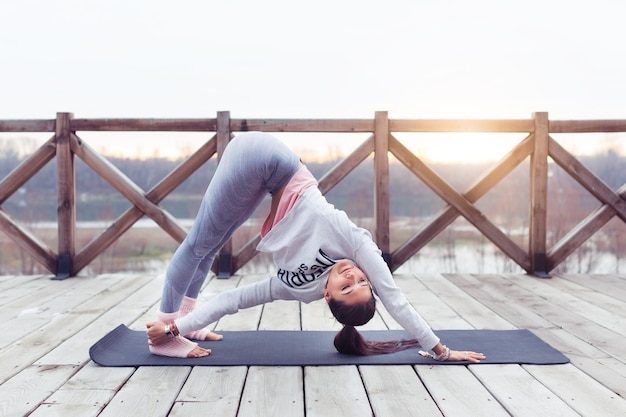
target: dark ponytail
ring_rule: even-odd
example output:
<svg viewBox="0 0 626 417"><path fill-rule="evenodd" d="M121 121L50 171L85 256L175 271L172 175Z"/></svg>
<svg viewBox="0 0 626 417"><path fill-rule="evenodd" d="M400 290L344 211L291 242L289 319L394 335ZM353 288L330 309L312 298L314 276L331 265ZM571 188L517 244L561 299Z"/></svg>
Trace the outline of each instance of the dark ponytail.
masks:
<svg viewBox="0 0 626 417"><path fill-rule="evenodd" d="M345 326L342 329L334 338L334 345L338 352L345 354L364 356L391 353L419 346L417 339L386 341L371 341L365 340L355 327L367 323L373 316L375 312L375 298L372 296L370 300L365 303L351 305L335 300L331 298L328 302L331 311L337 320Z"/></svg>

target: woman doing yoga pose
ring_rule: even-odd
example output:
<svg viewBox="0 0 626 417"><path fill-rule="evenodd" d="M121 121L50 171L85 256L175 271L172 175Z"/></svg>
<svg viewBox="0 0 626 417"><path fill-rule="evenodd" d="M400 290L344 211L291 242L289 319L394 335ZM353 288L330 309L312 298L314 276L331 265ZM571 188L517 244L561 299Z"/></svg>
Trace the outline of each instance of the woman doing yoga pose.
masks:
<svg viewBox="0 0 626 417"><path fill-rule="evenodd" d="M336 319L344 325L335 338L335 347L342 353L364 355L393 352L418 345L434 353L433 357L438 360L478 362L485 357L481 353L449 350L439 339L398 288L386 263L368 231L355 225L343 211L334 208L319 191L316 180L290 149L274 136L259 132L239 134L229 143L203 198L197 217L189 233L175 253L167 270L162 299L156 321L146 324L150 351L158 355L178 357L203 357L211 352L191 340L220 340L221 336L209 331L206 326L238 310L278 300L296 300L307 303L324 298ZM226 243L238 226L248 219L269 191L272 197L270 212L263 225L257 250L272 253L277 272L268 279L220 293L204 305L195 309L196 300L218 250ZM416 339L390 342L366 341L355 328L368 322L374 315L376 306L375 293L393 318Z"/></svg>

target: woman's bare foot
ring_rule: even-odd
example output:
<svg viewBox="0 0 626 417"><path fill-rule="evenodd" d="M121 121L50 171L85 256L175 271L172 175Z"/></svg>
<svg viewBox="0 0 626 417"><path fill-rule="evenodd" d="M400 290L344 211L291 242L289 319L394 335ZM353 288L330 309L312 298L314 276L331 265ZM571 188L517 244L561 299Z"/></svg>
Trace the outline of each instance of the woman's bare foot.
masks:
<svg viewBox="0 0 626 417"><path fill-rule="evenodd" d="M165 324L161 322L151 322L146 324L149 349L153 354L169 357L196 358L208 356L212 350L199 347L197 343L193 342L182 336L178 336L171 338L166 335L164 330Z"/></svg>
<svg viewBox="0 0 626 417"><path fill-rule="evenodd" d="M194 340L213 341L219 341L223 340L223 336L210 331L205 328L199 330L193 331L185 335L186 338Z"/></svg>
<svg viewBox="0 0 626 417"><path fill-rule="evenodd" d="M202 347L198 346L197 346L186 356L189 358L196 358L205 357L209 355L210 355L211 351Z"/></svg>
<svg viewBox="0 0 626 417"><path fill-rule="evenodd" d="M222 335L209 331L206 336L204 340L209 341L219 341L223 340L223 335Z"/></svg>
<svg viewBox="0 0 626 417"><path fill-rule="evenodd" d="M166 343L155 344L150 339L148 342L150 352L156 355L169 357L192 358L206 357L211 353L211 349L206 349L191 341L181 336L177 336L168 340Z"/></svg>

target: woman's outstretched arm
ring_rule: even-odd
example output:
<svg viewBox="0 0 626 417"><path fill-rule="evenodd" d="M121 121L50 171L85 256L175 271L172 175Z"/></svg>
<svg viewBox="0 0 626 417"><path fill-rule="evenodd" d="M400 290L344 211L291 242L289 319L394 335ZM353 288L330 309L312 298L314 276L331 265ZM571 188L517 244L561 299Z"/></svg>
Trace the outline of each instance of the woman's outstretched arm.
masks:
<svg viewBox="0 0 626 417"><path fill-rule="evenodd" d="M486 357L481 353L452 350L443 345L427 323L409 302L400 288L396 284L388 267L380 255L380 251L373 242L369 241L360 247L356 261L366 274L375 291L391 315L403 328L416 337L422 347L432 351L435 355L424 352L424 355L443 361L461 361L478 362Z"/></svg>
<svg viewBox="0 0 626 417"><path fill-rule="evenodd" d="M170 325L169 331L171 335L179 334L183 335L195 330L201 329L227 315L234 314L240 310L278 300L290 300L294 299L293 295L275 278L268 279L255 283L235 288L218 294L206 303L187 315L176 320L172 323L152 322L147 324L147 333L150 345L159 345L165 343L170 339L170 335L166 334L166 326Z"/></svg>

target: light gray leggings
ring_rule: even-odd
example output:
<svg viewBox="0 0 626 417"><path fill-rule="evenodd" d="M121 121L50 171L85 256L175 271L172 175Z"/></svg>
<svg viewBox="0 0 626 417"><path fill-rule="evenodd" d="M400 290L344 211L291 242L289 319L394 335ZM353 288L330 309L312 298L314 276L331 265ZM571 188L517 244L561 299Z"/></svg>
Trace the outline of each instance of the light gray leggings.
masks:
<svg viewBox="0 0 626 417"><path fill-rule="evenodd" d="M278 139L271 135L260 132L248 132L236 136L226 147L215 174L208 187L201 203L197 217L189 233L174 254L167 269L160 309L162 313L172 313L178 311L184 296L196 299L218 251L226 243L238 226L248 219L261 202L266 193L272 194L288 183L299 167L299 157Z"/></svg>

